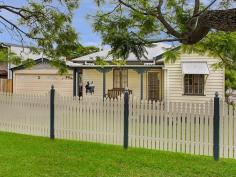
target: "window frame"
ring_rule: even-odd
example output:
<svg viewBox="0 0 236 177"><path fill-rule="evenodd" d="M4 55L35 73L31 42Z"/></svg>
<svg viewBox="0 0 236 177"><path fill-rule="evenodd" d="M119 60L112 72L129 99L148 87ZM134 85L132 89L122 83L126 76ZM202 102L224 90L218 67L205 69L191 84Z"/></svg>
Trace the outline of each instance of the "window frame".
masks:
<svg viewBox="0 0 236 177"><path fill-rule="evenodd" d="M158 86L159 84L158 88L159 86L158 90L159 89L157 98L155 99L153 99L153 100L157 101L161 101L162 100L163 88L163 75L161 71L159 70L150 70L152 71L147 71L146 74L146 87L147 85L146 90L147 88L146 92L148 100L151 100L150 98L149 91L150 87L149 80L149 74L152 73L158 73L157 77L159 81Z"/></svg>
<svg viewBox="0 0 236 177"><path fill-rule="evenodd" d="M126 89L121 86L123 85L127 85L128 88L128 69L126 68L114 68L113 71L113 88L116 89ZM118 82L119 80L119 87L115 87L117 84L116 78L114 78L118 76L114 73L118 71L119 72L119 76L117 77L119 77ZM125 73L126 75L126 83L125 83L123 78L124 76L123 72L127 72Z"/></svg>
<svg viewBox="0 0 236 177"><path fill-rule="evenodd" d="M184 94L182 95L193 96L205 96L205 75L203 74L185 74L184 77L183 82L184 80L183 84ZM187 81L188 83L190 79L191 81L192 79L191 84L186 84L186 78L186 77L190 77L191 75L191 78L187 78L189 80ZM196 91L195 86L197 85L195 85L197 82L198 91ZM188 92L186 92L186 85L188 88L187 87ZM192 91L190 93L190 87ZM203 84L202 85L202 86L199 85ZM202 90L202 92L199 91ZM203 80L200 80L201 79ZM197 80L199 81L196 81Z"/></svg>

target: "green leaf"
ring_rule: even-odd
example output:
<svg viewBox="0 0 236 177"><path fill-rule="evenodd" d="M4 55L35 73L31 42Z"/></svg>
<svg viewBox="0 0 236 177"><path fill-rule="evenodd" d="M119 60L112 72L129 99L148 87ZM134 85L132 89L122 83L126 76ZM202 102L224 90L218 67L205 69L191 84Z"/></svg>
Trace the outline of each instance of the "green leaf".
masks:
<svg viewBox="0 0 236 177"><path fill-rule="evenodd" d="M119 66L123 66L127 64L126 60L122 59L114 59L112 62L113 64Z"/></svg>
<svg viewBox="0 0 236 177"><path fill-rule="evenodd" d="M107 65L108 65L110 64L106 61L104 61L106 60L100 57L96 57L95 64L95 65L99 65L99 66L103 67Z"/></svg>
<svg viewBox="0 0 236 177"><path fill-rule="evenodd" d="M180 50L176 49L171 49L173 50L168 50L162 55L164 55L164 59L166 63L172 63L176 62L176 60L180 59L180 54L181 54Z"/></svg>

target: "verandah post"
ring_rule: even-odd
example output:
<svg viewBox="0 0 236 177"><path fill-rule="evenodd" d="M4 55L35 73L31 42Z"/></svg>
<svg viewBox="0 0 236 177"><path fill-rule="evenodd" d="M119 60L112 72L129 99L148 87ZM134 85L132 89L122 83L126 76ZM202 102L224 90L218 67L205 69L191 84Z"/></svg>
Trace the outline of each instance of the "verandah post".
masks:
<svg viewBox="0 0 236 177"><path fill-rule="evenodd" d="M129 125L129 93L127 88L126 87L124 94L124 142L123 146L126 150L128 147L128 137L129 129L128 131Z"/></svg>
<svg viewBox="0 0 236 177"><path fill-rule="evenodd" d="M50 95L50 139L53 139L51 140L55 139L55 126L54 128L55 124L54 126L55 112L55 90L53 85L51 86Z"/></svg>
<svg viewBox="0 0 236 177"><path fill-rule="evenodd" d="M73 72L73 95L75 98L76 94L77 96L76 87L77 82L76 81L77 77L76 79L77 71L74 67Z"/></svg>
<svg viewBox="0 0 236 177"><path fill-rule="evenodd" d="M213 142L213 152L214 160L219 160L219 144L220 138L219 140L220 118L220 107L219 96L218 92L215 93L214 102L214 125L213 123L214 128L213 137L214 135Z"/></svg>

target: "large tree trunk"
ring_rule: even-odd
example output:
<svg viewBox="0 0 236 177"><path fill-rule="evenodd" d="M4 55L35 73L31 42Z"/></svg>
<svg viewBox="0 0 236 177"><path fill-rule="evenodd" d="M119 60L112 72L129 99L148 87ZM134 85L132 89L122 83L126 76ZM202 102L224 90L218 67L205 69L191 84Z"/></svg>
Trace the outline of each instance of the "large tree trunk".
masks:
<svg viewBox="0 0 236 177"><path fill-rule="evenodd" d="M236 32L236 7L235 9L221 10L211 10L207 11L198 17L198 22L197 26L193 32L189 33L184 33L183 36L184 40L180 41L184 44L194 44L198 42L204 38L209 32L212 29L228 32Z"/></svg>
<svg viewBox="0 0 236 177"><path fill-rule="evenodd" d="M236 8L232 9L224 10L213 10L207 11L201 16L200 17L201 22L204 26L209 27L209 28L227 32L227 31L231 32L236 31Z"/></svg>

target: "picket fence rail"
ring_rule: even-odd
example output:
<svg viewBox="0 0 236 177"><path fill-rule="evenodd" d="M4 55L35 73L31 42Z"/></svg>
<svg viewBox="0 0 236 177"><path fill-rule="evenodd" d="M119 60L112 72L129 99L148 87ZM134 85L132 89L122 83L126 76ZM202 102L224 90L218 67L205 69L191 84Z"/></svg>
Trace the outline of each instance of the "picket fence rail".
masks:
<svg viewBox="0 0 236 177"><path fill-rule="evenodd" d="M213 124L214 104L213 100L203 103L160 102L140 100L130 96L129 101L129 113L128 126L129 130L128 143L130 147L146 148L191 154L213 156ZM73 97L64 97L55 94L55 138L77 140L110 144L123 145L124 135L124 97L122 96L115 99L105 99L92 96L88 96L83 98ZM10 94L0 93L0 131L4 131L41 136L49 136L50 132L50 95ZM236 111L233 106L225 104L221 99L220 104L220 157L229 158L236 158Z"/></svg>

